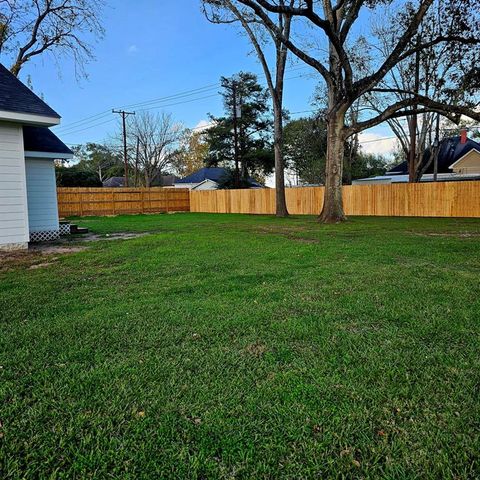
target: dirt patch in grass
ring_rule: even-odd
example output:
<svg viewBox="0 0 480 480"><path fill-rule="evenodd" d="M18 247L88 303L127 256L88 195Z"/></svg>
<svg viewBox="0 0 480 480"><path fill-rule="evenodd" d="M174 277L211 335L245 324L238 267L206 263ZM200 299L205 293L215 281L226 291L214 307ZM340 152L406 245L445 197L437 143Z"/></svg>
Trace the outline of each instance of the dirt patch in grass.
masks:
<svg viewBox="0 0 480 480"><path fill-rule="evenodd" d="M30 247L28 253L38 252L45 255L56 254L63 254L76 253L82 251L86 249L86 247L79 246L75 246L59 244L52 244L47 243L43 244L36 244Z"/></svg>
<svg viewBox="0 0 480 480"><path fill-rule="evenodd" d="M57 244L43 243L30 246L28 250L15 252L9 252L4 254L0 254L0 272L4 272L20 268L24 268L33 270L47 267L54 264L59 259L58 255L61 255L80 252L86 249L86 247L76 246L66 246Z"/></svg>
<svg viewBox="0 0 480 480"><path fill-rule="evenodd" d="M287 227L275 225L270 225L272 226L263 226L255 228L254 231L259 233L276 234L274 233L281 234L286 234L294 232L302 231L306 231L308 229L305 227L298 226Z"/></svg>
<svg viewBox="0 0 480 480"><path fill-rule="evenodd" d="M412 232L410 233L417 236L428 237L439 237L460 238L467 238L480 237L480 232Z"/></svg>
<svg viewBox="0 0 480 480"><path fill-rule="evenodd" d="M245 349L246 353L255 357L259 357L263 356L267 349L266 345L263 344L258 342L248 345Z"/></svg>
<svg viewBox="0 0 480 480"><path fill-rule="evenodd" d="M302 243L306 243L310 244L319 243L319 240L314 238L309 238L296 235L299 232L303 231L308 232L308 228L291 228L277 227L274 226L270 227L262 227L254 230L256 233L263 234L271 234L279 236L294 241Z"/></svg>
<svg viewBox="0 0 480 480"><path fill-rule="evenodd" d="M143 237L147 235L151 234L151 232L142 232L138 233L126 232L118 232L120 233L108 234L104 235L94 234L88 234L78 239L84 241L112 240L116 240L123 239L123 240Z"/></svg>
<svg viewBox="0 0 480 480"><path fill-rule="evenodd" d="M285 236L285 237L291 240L296 241L301 243L314 244L319 243L319 240L317 239L311 238L299 237L291 235Z"/></svg>

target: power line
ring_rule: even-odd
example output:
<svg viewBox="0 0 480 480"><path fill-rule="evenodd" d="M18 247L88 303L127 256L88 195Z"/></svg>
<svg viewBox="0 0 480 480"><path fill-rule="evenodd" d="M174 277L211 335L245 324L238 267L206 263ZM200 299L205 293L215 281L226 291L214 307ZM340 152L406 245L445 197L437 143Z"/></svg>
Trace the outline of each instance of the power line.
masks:
<svg viewBox="0 0 480 480"><path fill-rule="evenodd" d="M139 111L145 111L160 108L164 108L193 102L205 99L219 96L220 94L216 93L211 95L203 96L188 100L166 104L157 105L137 110ZM55 131L63 136L75 134L80 133L94 127L102 125L110 122L113 120L108 120L105 122L97 123L87 127L79 129L75 127L70 127L63 131ZM306 77L303 75L297 75L299 76L289 77L284 80L289 80ZM83 127L83 124L78 126ZM294 113L299 113L298 111Z"/></svg>
<svg viewBox="0 0 480 480"><path fill-rule="evenodd" d="M361 141L359 141L360 144L371 143L372 143L385 140L395 139L398 137L394 136L389 136L391 137L383 137L376 139Z"/></svg>
<svg viewBox="0 0 480 480"><path fill-rule="evenodd" d="M180 104L190 103L196 101L209 98L215 97L218 95L217 94L211 95L201 97L194 99L158 106L146 108L137 111L145 111L150 110L156 108L162 108L179 105ZM73 129L67 132L59 133L63 136L71 135L83 132L92 128L109 123L113 121L113 119L109 119L109 120L99 123L80 129L81 130Z"/></svg>
<svg viewBox="0 0 480 480"><path fill-rule="evenodd" d="M77 128L86 123L87 124L92 121L100 120L100 119L110 115L110 110L102 112L101 112L95 115L90 116L63 126L56 128L56 132L60 132L64 130L69 130L73 128Z"/></svg>
<svg viewBox="0 0 480 480"><path fill-rule="evenodd" d="M88 126L79 130L72 131L64 133L59 133L59 135L64 136L66 136L83 132L84 131L89 130L92 128L103 125L109 123L110 123L115 120L113 118L109 118L111 119L99 123ZM57 133L59 132L54 132Z"/></svg>
<svg viewBox="0 0 480 480"><path fill-rule="evenodd" d="M120 109L133 108L175 99L194 95L198 93L205 93L210 90L221 87L221 84L217 82L200 87L179 92L171 95L165 96L130 104L126 104L119 107ZM65 125L59 126L56 130L56 132L61 133L73 129L91 121L98 120L107 116L110 114L110 110L106 110L98 113L70 123ZM298 65L286 70L291 72L305 69L310 67L301 65ZM301 76L296 77L286 78L286 80L296 78L300 78ZM262 73L257 75L265 76Z"/></svg>

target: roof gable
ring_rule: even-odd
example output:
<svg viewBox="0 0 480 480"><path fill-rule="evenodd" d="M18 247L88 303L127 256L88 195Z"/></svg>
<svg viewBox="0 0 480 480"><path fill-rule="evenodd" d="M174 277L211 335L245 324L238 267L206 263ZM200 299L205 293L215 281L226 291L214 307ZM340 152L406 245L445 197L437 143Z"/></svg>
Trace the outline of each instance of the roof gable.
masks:
<svg viewBox="0 0 480 480"><path fill-rule="evenodd" d="M480 149L474 148L473 148L468 151L452 164L449 168L452 169L455 167L460 167L462 162L463 163L468 159L473 158L477 160L478 161L474 163L479 163L480 166Z"/></svg>
<svg viewBox="0 0 480 480"><path fill-rule="evenodd" d="M438 173L450 173L451 171L450 167L457 161L473 149L476 149L480 151L480 144L472 139L467 139L466 143L461 143L461 137L459 136L446 138L441 141L438 157ZM408 162L404 161L387 172L387 174L408 174ZM423 163L425 165L429 161L431 153L429 148L424 152ZM434 169L433 161L431 163L424 173L433 173Z"/></svg>
<svg viewBox="0 0 480 480"><path fill-rule="evenodd" d="M20 121L25 124L32 123L40 123L53 125L59 123L60 117L57 113L10 72L0 63L0 111L8 113L0 116L3 120ZM43 119L36 117L45 117Z"/></svg>

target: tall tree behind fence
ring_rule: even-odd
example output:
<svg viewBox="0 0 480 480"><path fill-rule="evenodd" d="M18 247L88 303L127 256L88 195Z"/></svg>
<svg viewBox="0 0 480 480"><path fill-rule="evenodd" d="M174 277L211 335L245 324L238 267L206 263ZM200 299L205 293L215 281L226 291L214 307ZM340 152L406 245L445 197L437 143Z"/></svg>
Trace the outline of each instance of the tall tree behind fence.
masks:
<svg viewBox="0 0 480 480"><path fill-rule="evenodd" d="M150 213L155 213L181 211L190 211L190 195L188 189L152 187L153 188L57 188L59 217L76 216L87 216L91 215L102 216L121 214Z"/></svg>
<svg viewBox="0 0 480 480"><path fill-rule="evenodd" d="M480 181L461 182L412 183L406 184L345 186L343 190L344 209L347 215L390 216L447 217L480 217ZM191 191L190 206L192 212L266 214L275 214L275 191L271 189ZM291 214L307 214L316 215L321 211L323 202L323 187L286 188L287 207Z"/></svg>

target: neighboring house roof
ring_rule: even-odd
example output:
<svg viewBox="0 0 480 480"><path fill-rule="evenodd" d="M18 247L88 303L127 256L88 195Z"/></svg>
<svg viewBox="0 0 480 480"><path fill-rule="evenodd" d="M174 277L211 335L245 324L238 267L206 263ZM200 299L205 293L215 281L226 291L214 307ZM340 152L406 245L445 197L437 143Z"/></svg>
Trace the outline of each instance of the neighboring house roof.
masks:
<svg viewBox="0 0 480 480"><path fill-rule="evenodd" d="M198 183L202 182L207 179L212 180L217 182L223 177L227 176L228 172L225 168L219 167L211 167L209 168L205 167L183 178L176 181L176 183Z"/></svg>
<svg viewBox="0 0 480 480"><path fill-rule="evenodd" d="M125 184L125 178L123 177L112 177L107 180L103 182L103 187L123 187Z"/></svg>
<svg viewBox="0 0 480 480"><path fill-rule="evenodd" d="M207 179L197 184L192 184L191 190L201 190L206 188L208 184L212 185L215 189L218 187L218 183L213 180L209 179Z"/></svg>
<svg viewBox="0 0 480 480"><path fill-rule="evenodd" d="M476 152L479 156L480 155L480 151L479 149L474 147L465 153L452 164L449 168L451 170L461 162L465 160L465 158L469 155L475 155L474 153L472 154L472 152Z"/></svg>
<svg viewBox="0 0 480 480"><path fill-rule="evenodd" d="M405 174L394 174L388 175L377 176L354 180L352 181L352 185L384 184L401 183L409 183L409 175ZM437 182L456 181L465 181L480 180L480 174L472 173L462 174L449 172L451 173L439 173L437 176ZM434 174L424 174L421 179L421 182L434 182Z"/></svg>
<svg viewBox="0 0 480 480"><path fill-rule="evenodd" d="M446 138L441 142L438 157L438 173L451 173L450 167L457 161L468 153L473 149L476 149L480 151L480 144L472 139L467 139L466 143L461 143L461 136L452 137ZM408 174L408 162L404 161L386 173L388 174ZM426 149L423 159L424 165L430 160L430 149ZM434 172L433 161L425 173L429 174Z"/></svg>
<svg viewBox="0 0 480 480"><path fill-rule="evenodd" d="M218 183L223 179L229 175L229 171L225 168L221 167L204 167L193 173L183 178L176 181L175 183L200 183L206 180L211 180ZM248 182L252 187L262 188L264 186L249 177Z"/></svg>
<svg viewBox="0 0 480 480"><path fill-rule="evenodd" d="M73 157L73 152L51 131L47 127L25 126L23 128L24 149L28 156L28 152L39 152L51 154L49 157L56 158L69 158ZM38 157L42 155L34 155Z"/></svg>
<svg viewBox="0 0 480 480"><path fill-rule="evenodd" d="M178 180L178 178L174 175L161 175L161 174L156 176L153 180L151 184L153 186L173 186Z"/></svg>
<svg viewBox="0 0 480 480"><path fill-rule="evenodd" d="M8 112L12 115L1 115L1 119L9 119L15 121L25 121L25 123L36 123L35 117L48 117L52 122L46 122L38 118L38 123L46 123L55 124L59 123L60 116L50 107L0 63L0 111L4 112ZM29 117L34 115L34 119Z"/></svg>

